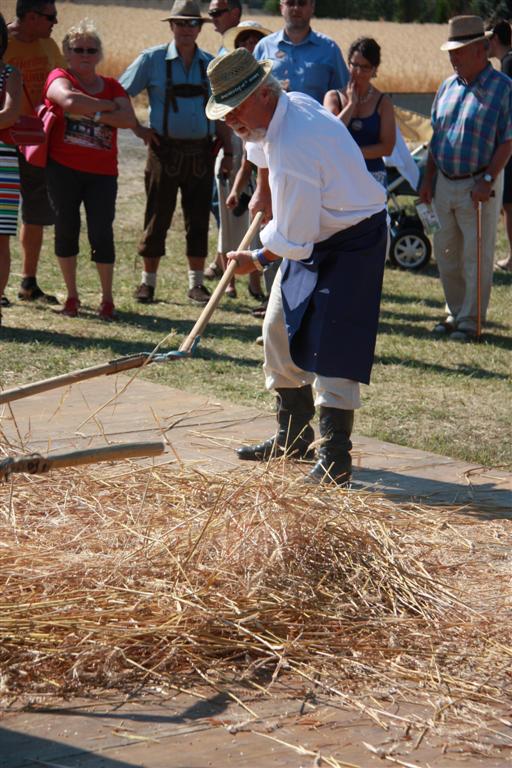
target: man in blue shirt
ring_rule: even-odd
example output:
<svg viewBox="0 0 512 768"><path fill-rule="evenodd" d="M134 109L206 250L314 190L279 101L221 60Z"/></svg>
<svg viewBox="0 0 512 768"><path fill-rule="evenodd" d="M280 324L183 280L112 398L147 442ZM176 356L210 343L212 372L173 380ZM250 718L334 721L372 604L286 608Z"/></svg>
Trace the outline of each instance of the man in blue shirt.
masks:
<svg viewBox="0 0 512 768"><path fill-rule="evenodd" d="M343 89L348 81L349 74L339 46L330 38L311 29L310 22L315 10L315 0L281 0L280 7L284 22L284 29L262 39L255 48L254 55L257 60L270 59L273 63L272 75L278 79L286 91L297 91L310 95L322 104L325 93L331 89Z"/></svg>
<svg viewBox="0 0 512 768"><path fill-rule="evenodd" d="M433 132L424 180L419 191L420 199L427 204L434 200L441 227L434 237L435 253L446 301L446 318L435 326L434 333L449 336L452 340L466 341L476 337L480 330L478 319L485 321L491 291L496 233L502 197L503 181L502 171L510 156L512 148L512 81L505 75L493 69L487 58L488 44L482 19L476 16L460 16L451 19L449 39L441 48L449 53L455 73L440 86L432 107L432 124ZM481 212L481 247L479 256L477 229L478 212Z"/></svg>
<svg viewBox="0 0 512 768"><path fill-rule="evenodd" d="M175 208L178 189L181 193L186 235L186 253L188 261L189 299L200 304L208 303L210 294L203 284L203 271L208 248L208 231L213 179L212 135L216 130L230 151L230 138L228 130L223 124L208 122L204 109L210 92L205 70L212 56L198 48L196 40L206 18L202 17L198 0L175 0L169 17L163 20L169 22L174 38L173 42L144 50L121 76L120 82L132 98L145 89L149 99L149 127L138 125L134 132L148 146L148 158L145 172L146 204L143 234L137 250L145 262L141 282L134 295L141 304L154 301L157 273L161 257L165 254L165 241Z"/></svg>

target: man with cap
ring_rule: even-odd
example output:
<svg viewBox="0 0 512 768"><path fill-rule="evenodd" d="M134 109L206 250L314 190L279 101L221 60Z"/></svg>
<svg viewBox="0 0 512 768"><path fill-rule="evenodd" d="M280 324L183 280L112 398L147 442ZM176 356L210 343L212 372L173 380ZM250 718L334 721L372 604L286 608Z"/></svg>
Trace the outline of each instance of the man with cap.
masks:
<svg viewBox="0 0 512 768"><path fill-rule="evenodd" d="M461 342L476 338L479 315L484 322L490 299L497 225L501 204L503 184L503 169L512 152L512 81L492 67L488 60L488 42L481 17L468 15L455 17L449 21L449 40L440 47L448 52L455 74L442 83L434 100L431 119L433 131L425 175L419 193L421 201L427 203L434 201L441 227L434 237L434 249L446 301L446 317L434 327L434 333ZM481 243L477 237L477 222L481 211ZM479 250L481 264L478 270ZM480 287L477 279L480 271Z"/></svg>
<svg viewBox="0 0 512 768"><path fill-rule="evenodd" d="M509 21L499 20L486 33L489 39L489 58L499 59L501 71L512 79L512 31ZM512 272L512 157L506 165L504 170L503 207L505 223L509 245L509 256L496 262L498 268L508 272Z"/></svg>
<svg viewBox="0 0 512 768"><path fill-rule="evenodd" d="M210 94L206 70L213 56L198 48L196 41L203 24L210 19L202 17L198 0L175 0L170 15L162 21L169 21L174 40L170 43L144 50L120 77L120 82L132 98L146 89L149 99L149 128L138 124L135 133L148 145L148 158L145 172L146 206L143 234L137 250L144 260L142 280L134 295L139 303L151 303L154 299L157 272L161 258L165 253L165 241L175 208L177 193L180 189L186 234L186 254L188 261L189 299L200 304L208 303L210 294L203 284L203 271L208 248L208 232L213 180L212 136L216 130L227 149L227 155L231 153L230 132L221 123L216 126L205 117L205 106ZM226 155L224 172L230 172L232 159Z"/></svg>
<svg viewBox="0 0 512 768"><path fill-rule="evenodd" d="M206 109L210 119L224 119L246 142L249 161L268 170L274 216L261 231L262 249L228 253L228 258L238 261L237 273L245 275L282 257L282 265L273 286L264 325L264 369L267 388L276 390L278 433L257 446L244 446L238 450L240 459L263 460L285 454L297 457L308 457L314 436L310 421L319 404L321 442L316 462L307 479L312 482L347 483L351 475L351 433L355 408L360 406L359 382L368 383L373 360L387 239L386 199L384 189L367 172L362 155L344 125L309 96L297 93L286 94L271 73L272 61L258 62L242 47L213 61L207 70L213 92Z"/></svg>

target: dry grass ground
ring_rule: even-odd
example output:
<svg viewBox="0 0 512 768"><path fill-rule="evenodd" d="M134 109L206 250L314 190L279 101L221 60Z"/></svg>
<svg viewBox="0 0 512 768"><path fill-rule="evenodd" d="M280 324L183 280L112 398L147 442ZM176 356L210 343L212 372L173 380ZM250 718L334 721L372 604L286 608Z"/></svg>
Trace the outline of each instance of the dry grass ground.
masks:
<svg viewBox="0 0 512 768"><path fill-rule="evenodd" d="M319 694L333 694L341 705L366 714L385 730L400 713L400 747L419 764L418 743L441 744L452 756L507 757L511 742L508 709L511 700L510 521L489 514L465 518L460 511L391 503L377 496L336 490L322 492L289 479L293 472L256 468L214 477L162 467L154 469L127 464L57 472L48 477L19 477L0 488L0 689L5 702L51 703L54 697L76 695L99 699L102 690L138 694L155 689L164 697L176 689L196 690L201 682L242 695L274 696L276 680L291 680Z"/></svg>
<svg viewBox="0 0 512 768"><path fill-rule="evenodd" d="M345 53L352 40L363 34L375 37L382 47L382 60L381 73L376 81L377 87L390 92L431 92L436 90L439 84L451 71L447 55L439 50L440 45L446 38L447 25L425 24L413 24L403 25L387 22L319 19L314 22L314 28L333 37ZM163 4L161 9L150 8L142 2L115 5L59 3L59 23L54 32L54 37L59 43L68 27L86 16L95 21L104 42L105 59L102 69L103 73L118 76L143 48L165 42L169 37L169 27L161 22L168 4ZM210 24L205 24L199 39L200 46L213 54L219 48L219 37ZM259 15L258 19L270 29L277 30L281 26L280 17ZM13 18L15 4L13 0L2 3L2 12L7 19Z"/></svg>

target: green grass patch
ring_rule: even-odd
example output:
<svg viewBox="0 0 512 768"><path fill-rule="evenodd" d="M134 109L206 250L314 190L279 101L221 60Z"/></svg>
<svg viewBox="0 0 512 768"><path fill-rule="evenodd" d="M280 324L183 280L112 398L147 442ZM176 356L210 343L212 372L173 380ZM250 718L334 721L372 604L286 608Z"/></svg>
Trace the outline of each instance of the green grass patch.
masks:
<svg viewBox="0 0 512 768"><path fill-rule="evenodd" d="M356 431L364 435L489 466L512 466L510 366L511 332L510 291L512 276L496 274L484 338L481 344L464 344L434 338L430 330L443 315L444 303L435 263L419 274L386 268L381 318L372 385L363 389L364 406L357 415ZM155 305L138 305L131 295L140 278L141 263L135 254L142 223L144 197L142 188L143 154L140 150L122 173L116 228L118 255L115 282L115 298L120 321L105 325L95 314L99 304L99 284L85 237L82 241L79 282L83 311L79 319L64 318L48 307L14 301L19 283L20 263L18 244L13 241L13 267L8 291L14 305L3 312L4 324L0 332L0 385L5 388L103 362L125 355L153 349L168 332L174 334L164 348L176 350L198 316L201 309L187 301L187 270L181 214L177 216L168 240L168 254L161 265ZM272 410L274 397L263 390L262 349L254 343L262 327L249 311L256 305L247 292L247 280L238 279L238 299L223 298L194 357L183 361L148 367L142 375L152 381L218 398ZM64 298L63 285L53 252L52 236L48 232L42 254L39 278L42 287ZM210 255L216 251L216 229L212 218ZM505 255L505 239L500 225L499 253Z"/></svg>

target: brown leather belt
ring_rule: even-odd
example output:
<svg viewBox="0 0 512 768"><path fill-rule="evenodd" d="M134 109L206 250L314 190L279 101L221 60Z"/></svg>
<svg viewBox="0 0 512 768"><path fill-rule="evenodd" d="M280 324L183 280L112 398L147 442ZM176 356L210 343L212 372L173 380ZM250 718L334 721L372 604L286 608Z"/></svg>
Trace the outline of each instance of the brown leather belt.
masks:
<svg viewBox="0 0 512 768"><path fill-rule="evenodd" d="M440 168L441 172L448 180L464 180L472 178L481 174L485 172L486 168L482 168L474 172L463 175L457 176L453 176L446 173Z"/></svg>

